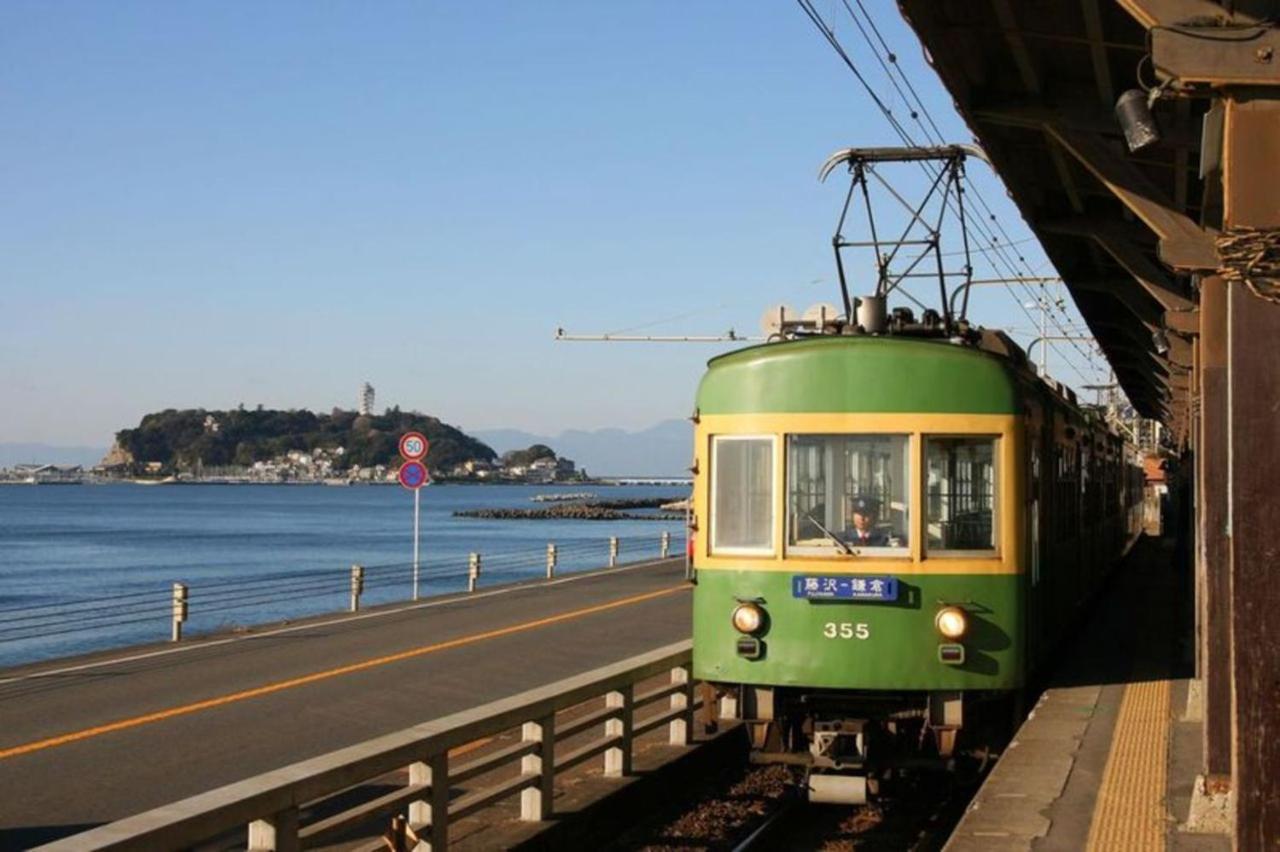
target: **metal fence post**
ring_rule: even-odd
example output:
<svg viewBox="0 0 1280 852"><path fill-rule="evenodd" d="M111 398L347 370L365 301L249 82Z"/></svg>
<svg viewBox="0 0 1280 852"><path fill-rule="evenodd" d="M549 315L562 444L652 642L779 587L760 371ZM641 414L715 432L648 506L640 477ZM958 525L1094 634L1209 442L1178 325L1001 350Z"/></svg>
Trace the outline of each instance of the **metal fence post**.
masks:
<svg viewBox="0 0 1280 852"><path fill-rule="evenodd" d="M546 576L549 580L554 578L557 561L557 546L553 543L548 543L547 547L546 562Z"/></svg>
<svg viewBox="0 0 1280 852"><path fill-rule="evenodd" d="M472 552L469 556L468 581L468 592L475 592L482 568L482 558L480 553L476 552Z"/></svg>
<svg viewBox="0 0 1280 852"><path fill-rule="evenodd" d="M618 537L614 536L609 538L609 567L616 567L619 551L619 542Z"/></svg>
<svg viewBox="0 0 1280 852"><path fill-rule="evenodd" d="M630 775L632 768L632 751L634 712L634 686L628 685L621 690L606 693L606 707L620 709L619 717L606 720L605 727L606 736L620 736L619 744L608 749L604 752L604 776L609 777L620 777Z"/></svg>
<svg viewBox="0 0 1280 852"><path fill-rule="evenodd" d="M688 745L694 716L693 697L694 687L688 666L678 666L671 670L671 684L681 684L684 688L679 692L670 695L670 706L671 710L682 709L683 713L669 723L669 745Z"/></svg>
<svg viewBox="0 0 1280 852"><path fill-rule="evenodd" d="M182 626L188 616L188 589L185 584L174 582L173 587L171 640L176 643L182 639Z"/></svg>
<svg viewBox="0 0 1280 852"><path fill-rule="evenodd" d="M554 714L549 714L539 720L524 723L522 730L522 741L539 743L537 754L523 756L521 763L522 775L539 775L538 786L521 790L521 821L542 821L551 817L554 789Z"/></svg>
<svg viewBox="0 0 1280 852"><path fill-rule="evenodd" d="M364 578L364 567L358 564L353 564L351 568L350 585L350 611L355 612L359 610L360 602L360 598L363 590Z"/></svg>
<svg viewBox="0 0 1280 852"><path fill-rule="evenodd" d="M301 849L299 837L299 813L295 806L276 813L267 818L250 822L248 826L247 849L256 852L260 850L273 850L273 852L294 852Z"/></svg>
<svg viewBox="0 0 1280 852"><path fill-rule="evenodd" d="M670 534L668 531L664 531L661 536L660 553L661 558L665 559L669 557L670 541Z"/></svg>

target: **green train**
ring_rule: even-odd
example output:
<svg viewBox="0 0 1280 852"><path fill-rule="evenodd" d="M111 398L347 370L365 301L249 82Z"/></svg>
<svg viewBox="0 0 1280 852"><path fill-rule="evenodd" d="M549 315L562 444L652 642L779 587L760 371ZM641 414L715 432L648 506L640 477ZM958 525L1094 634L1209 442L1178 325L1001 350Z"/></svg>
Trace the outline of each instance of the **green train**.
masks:
<svg viewBox="0 0 1280 852"><path fill-rule="evenodd" d="M1062 387L1037 376L1017 346L999 332L953 334L903 319L899 310L898 333L823 333L823 329L713 358L698 390L691 555L694 572L694 673L722 689L722 713L746 721L756 760L803 765L812 799L863 802L889 768L905 765L946 765L979 747L995 719L1009 726L1018 696L1079 615L1079 611L1140 530L1142 480L1122 438Z"/></svg>

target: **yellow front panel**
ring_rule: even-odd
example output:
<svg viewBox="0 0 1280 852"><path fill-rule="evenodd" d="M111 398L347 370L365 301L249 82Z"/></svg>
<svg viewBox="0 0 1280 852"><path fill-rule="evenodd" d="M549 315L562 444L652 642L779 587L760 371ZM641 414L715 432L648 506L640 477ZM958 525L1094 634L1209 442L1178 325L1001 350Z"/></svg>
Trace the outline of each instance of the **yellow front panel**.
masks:
<svg viewBox="0 0 1280 852"><path fill-rule="evenodd" d="M1024 428L1020 418L1014 415L841 413L795 414L703 415L695 428L695 481L693 511L698 530L694 566L700 570L729 569L736 570L819 571L827 573L956 574L1009 574L1022 572L1021 509L1025 501ZM784 557L786 512L781 510L786 491L786 434L841 434L846 433L909 434L912 475L909 488L911 528L909 556L841 558L810 555ZM998 548L995 556L929 556L923 545L923 436L984 435L999 437L998 480L999 513L997 518ZM712 435L775 435L779 438L774 456L774 554L714 556L709 552L710 450Z"/></svg>

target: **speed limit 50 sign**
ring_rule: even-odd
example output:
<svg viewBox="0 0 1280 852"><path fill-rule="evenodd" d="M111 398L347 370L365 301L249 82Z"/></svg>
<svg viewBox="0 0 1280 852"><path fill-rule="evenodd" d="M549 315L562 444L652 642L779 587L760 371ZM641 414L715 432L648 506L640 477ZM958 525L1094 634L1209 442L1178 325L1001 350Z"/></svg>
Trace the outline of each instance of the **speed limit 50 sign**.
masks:
<svg viewBox="0 0 1280 852"><path fill-rule="evenodd" d="M399 444L399 451L402 457L409 461L418 461L426 457L429 447L429 441L424 435L418 432L407 432L401 438Z"/></svg>

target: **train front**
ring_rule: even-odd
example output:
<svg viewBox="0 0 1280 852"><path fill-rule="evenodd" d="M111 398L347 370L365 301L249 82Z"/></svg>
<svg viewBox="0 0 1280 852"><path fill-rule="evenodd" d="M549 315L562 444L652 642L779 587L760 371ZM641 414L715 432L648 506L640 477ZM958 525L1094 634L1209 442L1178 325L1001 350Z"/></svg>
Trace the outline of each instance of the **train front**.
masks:
<svg viewBox="0 0 1280 852"><path fill-rule="evenodd" d="M991 717L1013 712L995 707L1023 684L1023 481L1026 470L1017 381L1000 357L942 340L860 336L823 336L752 347L713 359L698 391L694 504L694 675L725 687L723 709L748 723L756 759L804 766L812 799L861 802L889 767L953 761Z"/></svg>

